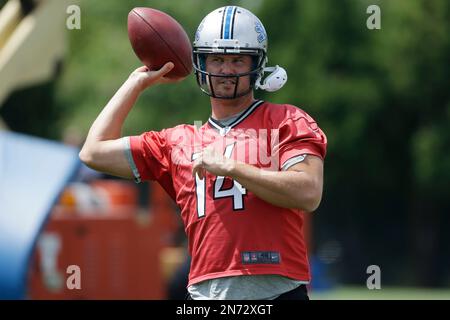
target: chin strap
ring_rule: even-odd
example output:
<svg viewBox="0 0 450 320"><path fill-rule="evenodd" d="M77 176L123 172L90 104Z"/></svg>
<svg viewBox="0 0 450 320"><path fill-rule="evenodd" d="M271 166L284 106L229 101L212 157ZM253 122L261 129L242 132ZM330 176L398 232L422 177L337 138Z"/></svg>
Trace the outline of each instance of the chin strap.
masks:
<svg viewBox="0 0 450 320"><path fill-rule="evenodd" d="M263 81L262 85L261 82L263 75L256 80L255 87L257 89L261 89L269 92L273 92L278 90L282 88L287 81L288 77L287 78L287 73L285 69L277 65L274 67L267 67L263 69L263 74L266 72L271 72Z"/></svg>

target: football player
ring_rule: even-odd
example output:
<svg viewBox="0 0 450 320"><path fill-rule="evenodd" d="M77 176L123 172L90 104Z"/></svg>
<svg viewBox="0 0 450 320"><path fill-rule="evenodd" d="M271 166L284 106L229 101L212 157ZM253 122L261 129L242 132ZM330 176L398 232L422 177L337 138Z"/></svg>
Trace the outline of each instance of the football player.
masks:
<svg viewBox="0 0 450 320"><path fill-rule="evenodd" d="M164 76L174 67L171 61L157 71L150 71L144 67L135 70L102 111L91 127L80 157L90 167L111 174L140 181L157 180L179 206L187 237L191 263L188 287L189 299L308 299L306 286L311 279L303 230L304 215L316 210L321 200L323 180L323 162L326 152L327 138L312 117L298 107L287 104L275 104L254 98L255 89L277 91L288 81L286 71L280 67L267 67L267 34L261 21L248 10L235 6L225 6L217 9L207 15L199 25L193 45L195 76L202 91L210 96L211 116L205 124L198 126L185 124L159 131L150 131L137 136L121 137L121 128L126 117L142 91L158 83L168 83L177 81Z"/></svg>

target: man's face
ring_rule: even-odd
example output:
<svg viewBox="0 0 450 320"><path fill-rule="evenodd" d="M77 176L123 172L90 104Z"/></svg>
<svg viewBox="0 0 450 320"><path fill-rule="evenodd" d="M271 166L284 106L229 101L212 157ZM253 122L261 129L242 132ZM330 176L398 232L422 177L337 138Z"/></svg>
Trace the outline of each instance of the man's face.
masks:
<svg viewBox="0 0 450 320"><path fill-rule="evenodd" d="M252 58L248 55L223 55L209 54L206 58L206 71L212 74L225 75L232 75L250 72L252 68ZM234 95L236 84L238 80L237 77L218 77L212 76L211 80L214 90L215 96L226 97L231 97ZM239 77L239 81L236 96L249 90L250 83L250 75Z"/></svg>

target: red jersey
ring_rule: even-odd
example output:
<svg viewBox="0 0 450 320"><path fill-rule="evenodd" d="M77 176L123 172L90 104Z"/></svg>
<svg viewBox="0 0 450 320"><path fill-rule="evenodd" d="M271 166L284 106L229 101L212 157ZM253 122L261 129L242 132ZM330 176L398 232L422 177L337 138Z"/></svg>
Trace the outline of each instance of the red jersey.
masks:
<svg viewBox="0 0 450 320"><path fill-rule="evenodd" d="M179 206L188 241L188 249L192 259L188 285L209 279L228 276L263 274L276 274L303 281L310 281L310 275L305 242L302 229L304 211L277 207L257 197L230 177L218 177L207 172L204 180L192 176L193 160L202 149L211 144L226 156L266 170L284 170L301 161L309 154L325 158L327 138L311 117L295 106L256 101L229 126L223 127L211 117L208 122L199 128L193 125L182 125L157 132L151 131L138 136L130 137L131 161L137 179L158 181Z"/></svg>

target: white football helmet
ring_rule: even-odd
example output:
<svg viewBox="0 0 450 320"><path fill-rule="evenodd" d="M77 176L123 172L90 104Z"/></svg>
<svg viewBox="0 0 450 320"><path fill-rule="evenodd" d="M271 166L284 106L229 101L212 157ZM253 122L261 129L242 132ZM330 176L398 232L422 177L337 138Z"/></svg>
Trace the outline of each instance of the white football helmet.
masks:
<svg viewBox="0 0 450 320"><path fill-rule="evenodd" d="M195 35L195 39L193 43L193 63L198 84L203 92L215 98L232 99L248 94L253 89L261 89L269 91L275 91L281 88L287 82L287 75L285 70L281 67L269 68L265 68L267 61L267 48L268 44L266 31L260 20L251 12L243 8L236 6L226 6L217 9L208 14L200 24ZM253 64L251 72L231 75L215 74L206 71L206 55L215 54L248 55L252 56ZM235 87L234 94L229 96L219 96L214 90L212 77L231 78L235 78ZM240 77L250 76L250 85L248 89L240 93L237 92ZM266 79L262 81L264 72L273 72Z"/></svg>

